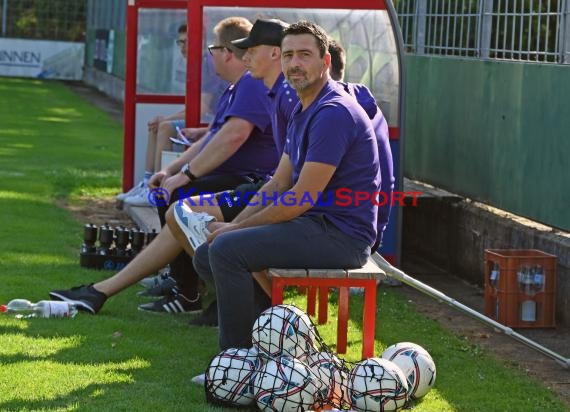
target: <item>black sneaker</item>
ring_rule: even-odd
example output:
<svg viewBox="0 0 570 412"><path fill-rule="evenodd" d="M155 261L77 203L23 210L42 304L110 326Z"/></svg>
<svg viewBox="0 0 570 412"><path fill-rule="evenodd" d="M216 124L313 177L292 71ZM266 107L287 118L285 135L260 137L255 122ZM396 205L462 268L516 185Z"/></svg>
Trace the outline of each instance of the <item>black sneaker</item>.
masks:
<svg viewBox="0 0 570 412"><path fill-rule="evenodd" d="M142 304L138 306L139 310L144 311L174 313L187 313L189 314L202 312L202 309L200 295L199 293L195 299L189 299L180 293L177 288L173 288L169 294L158 300L147 304Z"/></svg>
<svg viewBox="0 0 570 412"><path fill-rule="evenodd" d="M167 278L163 279L161 283L156 284L155 286L151 287L137 293L138 297L139 296L160 297L168 295L171 291L176 285L176 280L169 276Z"/></svg>
<svg viewBox="0 0 570 412"><path fill-rule="evenodd" d="M54 299L74 303L78 309L90 312L93 314L97 314L107 299L107 296L103 293L98 291L91 285L83 285L66 290L56 290L49 292L49 296Z"/></svg>
<svg viewBox="0 0 570 412"><path fill-rule="evenodd" d="M215 299L203 312L201 315L189 321L189 324L193 326L207 326L218 327L218 313L217 302Z"/></svg>

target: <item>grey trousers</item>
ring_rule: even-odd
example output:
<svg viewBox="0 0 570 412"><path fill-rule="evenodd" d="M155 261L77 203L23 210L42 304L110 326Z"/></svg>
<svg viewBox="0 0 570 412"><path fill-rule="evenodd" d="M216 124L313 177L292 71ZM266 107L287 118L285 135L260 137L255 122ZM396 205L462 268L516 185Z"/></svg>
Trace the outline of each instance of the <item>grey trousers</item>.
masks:
<svg viewBox="0 0 570 412"><path fill-rule="evenodd" d="M203 244L196 251L193 261L196 272L207 282L214 283L218 302L219 336L220 349L224 350L232 347L245 348L251 347L252 327L259 314L268 307L267 296L264 301L250 273L273 267L278 268L355 268L364 265L370 255L370 246L363 241L347 236L322 216L302 216L287 222L243 229L225 233L216 238L212 244Z"/></svg>

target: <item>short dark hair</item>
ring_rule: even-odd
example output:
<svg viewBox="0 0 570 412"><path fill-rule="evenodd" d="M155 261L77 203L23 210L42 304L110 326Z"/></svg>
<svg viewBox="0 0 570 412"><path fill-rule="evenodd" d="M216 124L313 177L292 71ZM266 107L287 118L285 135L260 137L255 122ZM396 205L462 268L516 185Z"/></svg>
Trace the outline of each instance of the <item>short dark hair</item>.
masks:
<svg viewBox="0 0 570 412"><path fill-rule="evenodd" d="M346 61L346 55L345 50L334 38L329 38L329 45L328 50L331 56L331 65L329 70L331 78L334 80L340 81L343 80Z"/></svg>
<svg viewBox="0 0 570 412"><path fill-rule="evenodd" d="M321 57L323 57L328 50L329 42L329 38L325 30L314 22L303 20L298 22L291 25L287 28L284 31L283 37L290 35L294 35L309 34L315 37L319 51Z"/></svg>
<svg viewBox="0 0 570 412"><path fill-rule="evenodd" d="M187 24L183 24L179 26L177 31L179 34L183 33L187 33Z"/></svg>

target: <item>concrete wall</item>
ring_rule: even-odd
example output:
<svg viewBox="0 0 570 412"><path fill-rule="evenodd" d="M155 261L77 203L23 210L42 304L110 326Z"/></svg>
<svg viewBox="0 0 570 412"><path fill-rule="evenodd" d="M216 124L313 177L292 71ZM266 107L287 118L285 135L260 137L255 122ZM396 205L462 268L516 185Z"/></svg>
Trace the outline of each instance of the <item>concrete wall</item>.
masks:
<svg viewBox="0 0 570 412"><path fill-rule="evenodd" d="M85 67L83 80L85 84L95 87L98 90L117 101L124 102L124 80L115 76L96 69L92 67Z"/></svg>
<svg viewBox="0 0 570 412"><path fill-rule="evenodd" d="M483 285L484 263L484 249L538 249L557 256L556 299L556 317L558 324L570 325L570 234L557 231L551 228L485 205L465 199L451 193L406 181L405 190L420 190L425 194L419 197L417 207L404 207L403 260L408 253L416 253L437 264L454 274L474 283Z"/></svg>
<svg viewBox="0 0 570 412"><path fill-rule="evenodd" d="M406 97L405 176L424 182L570 232L570 174L568 164L570 153L570 106L567 101L570 94L570 65L539 64L425 56L406 55Z"/></svg>

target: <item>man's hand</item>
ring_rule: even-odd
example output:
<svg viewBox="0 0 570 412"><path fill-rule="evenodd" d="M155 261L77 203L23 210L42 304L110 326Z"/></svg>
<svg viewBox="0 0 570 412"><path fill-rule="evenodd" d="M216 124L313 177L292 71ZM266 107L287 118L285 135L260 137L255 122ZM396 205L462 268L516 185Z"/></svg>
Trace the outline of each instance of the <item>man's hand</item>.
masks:
<svg viewBox="0 0 570 412"><path fill-rule="evenodd" d="M229 222L213 222L208 225L208 230L210 230L211 234L207 236L208 243L212 243L216 237L224 233L240 229L239 225L235 223Z"/></svg>
<svg viewBox="0 0 570 412"><path fill-rule="evenodd" d="M205 128L182 128L180 132L191 142L195 142L201 138L205 133Z"/></svg>
<svg viewBox="0 0 570 412"><path fill-rule="evenodd" d="M181 173L177 173L177 174L170 176L166 178L162 181L161 187L167 191L171 197L174 191L179 188L189 183L190 179L185 175Z"/></svg>
<svg viewBox="0 0 570 412"><path fill-rule="evenodd" d="M156 173L150 178L149 182L149 186L151 189L159 187L161 187L162 183L165 179L169 177L168 173L163 170Z"/></svg>

